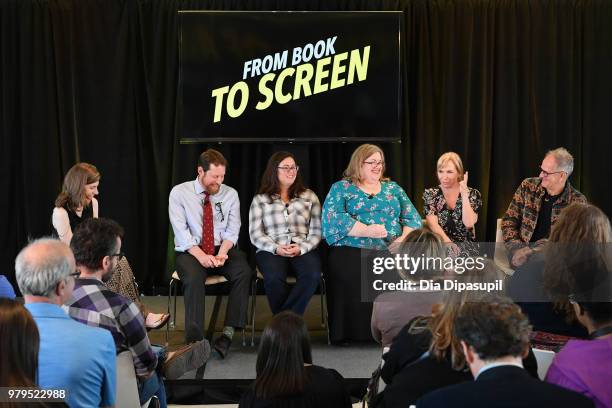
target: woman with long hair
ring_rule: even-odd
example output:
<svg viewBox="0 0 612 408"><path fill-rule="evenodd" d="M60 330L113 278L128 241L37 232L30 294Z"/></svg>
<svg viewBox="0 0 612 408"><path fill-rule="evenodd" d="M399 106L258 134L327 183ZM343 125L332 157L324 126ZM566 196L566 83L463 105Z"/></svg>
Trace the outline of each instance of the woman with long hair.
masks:
<svg viewBox="0 0 612 408"><path fill-rule="evenodd" d="M89 218L98 218L99 212L99 206L96 198L101 177L100 173L94 165L82 162L76 164L65 174L62 190L56 198L52 216L52 224L55 232L61 241L69 245L74 231L80 223ZM111 278L106 284L109 289L130 299L139 306L145 319L145 323L148 329L155 329L163 327L169 319L169 314L148 312L141 301L136 282L131 267L124 255L119 262L116 269Z"/></svg>
<svg viewBox="0 0 612 408"><path fill-rule="evenodd" d="M377 296L374 302L371 323L371 328L374 339L382 345L383 349L388 348L400 330L414 317L431 314L433 305L442 302L442 290L428 290L388 291ZM424 259L443 259L446 255L446 251L440 237L426 226L409 233L405 240L398 248L398 254L412 258L426 257ZM444 271L422 266L412 270L401 269L396 272L402 280L413 282L418 286L421 280L434 280L442 277Z"/></svg>
<svg viewBox="0 0 612 408"><path fill-rule="evenodd" d="M35 322L26 308L16 301L0 297L0 350L2 350L2 357L0 361L0 387L34 387L36 383L36 376L38 363L39 339L39 333Z"/></svg>
<svg viewBox="0 0 612 408"><path fill-rule="evenodd" d="M437 162L437 175L439 186L427 189L423 192L424 210L428 226L436 233L442 237L443 242L456 244L463 254L478 256L479 251L475 243L475 225L478 219L478 212L482 204L481 194L478 190L468 186L468 172L464 170L463 163L459 155L453 152L446 152L440 156Z"/></svg>
<svg viewBox="0 0 612 408"><path fill-rule="evenodd" d="M296 313L302 315L311 297L319 284L321 273L321 263L316 249L321 239L321 205L316 194L304 186L295 158L290 152L276 152L270 157L263 175L258 194L253 198L249 213L249 230L250 240L257 249L256 258L258 266L264 277L265 290L272 312L276 314L285 310L291 310ZM296 275L296 284L290 289L285 281L290 267Z"/></svg>
<svg viewBox="0 0 612 408"><path fill-rule="evenodd" d="M256 378L254 384L243 396L239 404L240 408L260 407L273 408L305 408L309 407L326 408L336 408L351 407L351 399L340 374L332 369L328 369L312 364L311 346L305 322L299 315L289 311L284 311L274 316L264 330L259 348L256 365Z"/></svg>
<svg viewBox="0 0 612 408"><path fill-rule="evenodd" d="M358 147L353 153L342 180L333 184L324 202L322 222L323 235L330 246L329 265L329 291L330 336L333 343L341 343L349 341L371 341L370 320L373 303L361 302L361 266L362 252L373 253L369 250L386 250L390 245L401 243L411 230L421 227L421 217L402 188L385 176L386 167L383 151L377 145L365 144Z"/></svg>
<svg viewBox="0 0 612 408"><path fill-rule="evenodd" d="M607 216L598 208L590 204L574 203L562 210L556 222L552 225L547 243L532 256L526 267L514 273L508 284L508 292L528 316L535 331L550 333L566 336L585 338L588 334L583 326L578 323L568 299L577 271L597 269L597 265L588 263L605 260L606 244L612 242L612 234Z"/></svg>

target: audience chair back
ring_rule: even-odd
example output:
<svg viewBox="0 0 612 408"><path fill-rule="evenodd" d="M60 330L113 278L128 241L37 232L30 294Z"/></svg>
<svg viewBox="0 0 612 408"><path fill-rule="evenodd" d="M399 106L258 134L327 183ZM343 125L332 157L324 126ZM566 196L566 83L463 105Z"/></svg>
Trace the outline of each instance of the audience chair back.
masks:
<svg viewBox="0 0 612 408"><path fill-rule="evenodd" d="M542 380L544 380L546 376L548 370L555 356L555 352L549 350L537 349L533 349L534 354L537 362L538 373L538 377Z"/></svg>
<svg viewBox="0 0 612 408"><path fill-rule="evenodd" d="M138 407L140 406L137 380L132 356L130 351L125 351L117 355L116 364L116 375L117 382L115 407ZM148 407L150 400L141 406L143 408Z"/></svg>

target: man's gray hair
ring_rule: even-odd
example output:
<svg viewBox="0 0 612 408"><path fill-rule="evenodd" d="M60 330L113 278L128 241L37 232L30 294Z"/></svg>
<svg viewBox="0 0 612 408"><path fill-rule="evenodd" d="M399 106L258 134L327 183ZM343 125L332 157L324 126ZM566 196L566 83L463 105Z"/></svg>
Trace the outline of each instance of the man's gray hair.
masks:
<svg viewBox="0 0 612 408"><path fill-rule="evenodd" d="M69 247L64 243L56 239L44 237L33 241L21 250L15 260L15 266L16 278L19 288L23 295L27 295L42 296L50 298L55 297L54 292L58 283L74 272L74 262L72 254Z"/></svg>
<svg viewBox="0 0 612 408"><path fill-rule="evenodd" d="M572 174L574 166L574 159L572 155L565 148L561 147L548 151L546 156L552 155L554 157L557 164L557 168L559 171L563 171L567 173L568 177Z"/></svg>

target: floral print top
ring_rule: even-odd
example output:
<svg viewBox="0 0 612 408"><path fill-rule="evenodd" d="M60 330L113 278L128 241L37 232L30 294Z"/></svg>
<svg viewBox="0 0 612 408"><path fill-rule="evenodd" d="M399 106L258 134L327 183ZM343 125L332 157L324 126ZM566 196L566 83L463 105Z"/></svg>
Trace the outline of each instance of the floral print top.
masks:
<svg viewBox="0 0 612 408"><path fill-rule="evenodd" d="M389 181L381 183L381 189L379 193L372 196L365 193L349 180L342 180L333 184L324 202L322 222L323 235L330 246L347 246L372 249L386 249L388 245L401 235L403 227L420 228L422 223L420 215L404 191L397 183ZM367 225L378 224L384 225L388 233L386 238L353 237L347 235L357 221Z"/></svg>
<svg viewBox="0 0 612 408"><path fill-rule="evenodd" d="M456 201L455 208L451 210L448 206L446 200L440 187L426 189L423 194L425 216L430 215L434 215L438 217L438 223L451 241L457 243L467 241L475 241L475 233L473 228L467 229L463 223L462 218L462 208L463 206L461 193ZM470 205L477 215L482 205L481 193L476 189L468 187L469 191L468 194Z"/></svg>

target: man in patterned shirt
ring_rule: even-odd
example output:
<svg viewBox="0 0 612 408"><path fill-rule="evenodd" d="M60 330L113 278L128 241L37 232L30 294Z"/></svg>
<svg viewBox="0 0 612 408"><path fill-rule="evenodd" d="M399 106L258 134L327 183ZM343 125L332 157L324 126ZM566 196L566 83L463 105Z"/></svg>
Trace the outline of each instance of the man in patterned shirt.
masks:
<svg viewBox="0 0 612 408"><path fill-rule="evenodd" d="M163 347L152 346L149 340L142 316L137 305L130 300L108 289L104 283L110 279L117 263L123 255L120 251L123 229L114 221L102 218L85 220L75 231L70 244L81 276L76 280L72 297L66 303L65 308L73 319L90 326L103 328L111 332L118 353L127 350L131 352L139 382L139 391L141 404L149 400L154 395L158 397L161 408L167 405L162 377L177 379L186 372L198 368L203 365L210 355L210 344L205 340L188 345L177 351L168 353Z"/></svg>
<svg viewBox="0 0 612 408"><path fill-rule="evenodd" d="M564 148L558 148L547 152L541 164L539 177L528 178L523 181L516 191L510 204L502 220L502 230L504 242L509 254L511 264L515 267L523 265L533 253L537 251L548 238L551 226L555 223L561 212L564 208L575 202L587 203L586 198L569 183L568 179L572 173L574 165L574 160L571 154Z"/></svg>

